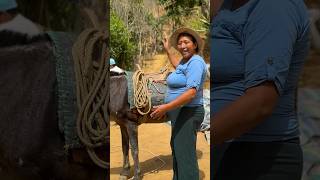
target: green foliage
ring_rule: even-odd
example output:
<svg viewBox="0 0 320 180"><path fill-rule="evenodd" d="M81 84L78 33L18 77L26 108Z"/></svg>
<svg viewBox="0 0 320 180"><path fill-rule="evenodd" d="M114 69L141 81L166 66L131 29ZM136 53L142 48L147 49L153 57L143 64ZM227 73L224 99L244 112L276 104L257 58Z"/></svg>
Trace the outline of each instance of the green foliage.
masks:
<svg viewBox="0 0 320 180"><path fill-rule="evenodd" d="M206 16L208 16L209 6L208 8L209 1L207 0L158 0L159 4L163 5L166 11L166 16L165 14L162 18L162 22L165 22L169 20L173 22L173 29L175 29L180 26L185 26L193 28L200 31L204 31L204 29L208 29L209 27L208 23L209 24L207 19L210 18Z"/></svg>
<svg viewBox="0 0 320 180"><path fill-rule="evenodd" d="M182 22L186 25L185 26L195 30L200 33L206 33L208 32L210 27L210 23L208 19L202 14L200 12L200 8L194 8L192 12L193 12L193 15L190 16Z"/></svg>
<svg viewBox="0 0 320 180"><path fill-rule="evenodd" d="M187 15L189 15L192 10L192 8L196 6L200 6L202 4L202 0L158 0L160 4L165 6L165 10L167 11L167 16L172 17L181 17Z"/></svg>
<svg viewBox="0 0 320 180"><path fill-rule="evenodd" d="M148 57L157 51L159 48L158 44L161 42L162 24L160 23L159 18L155 16L153 11L156 4L157 0L153 0L154 2L149 1L149 6L145 4L147 1L139 0L111 0L111 9L114 14L121 19L127 29L130 33L130 41L135 45L134 62L136 64L140 63L147 57Z"/></svg>
<svg viewBox="0 0 320 180"><path fill-rule="evenodd" d="M123 21L113 12L111 13L110 30L111 35L110 38L110 57L114 58L121 67L129 70L132 69L133 65L133 59L136 52L137 51L135 46L133 42L132 41L132 37L130 33L126 27Z"/></svg>
<svg viewBox="0 0 320 180"><path fill-rule="evenodd" d="M33 21L41 25L46 29L54 30L59 31L70 31L74 29L76 22L78 13L77 4L76 2L63 0L48 1L44 0L17 0L18 6L19 11L24 15L29 18Z"/></svg>

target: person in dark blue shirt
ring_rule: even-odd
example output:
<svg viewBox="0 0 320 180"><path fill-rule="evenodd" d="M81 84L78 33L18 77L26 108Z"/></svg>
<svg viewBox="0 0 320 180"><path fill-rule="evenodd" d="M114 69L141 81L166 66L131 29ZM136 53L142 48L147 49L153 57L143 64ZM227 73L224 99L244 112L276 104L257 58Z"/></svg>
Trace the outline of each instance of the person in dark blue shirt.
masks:
<svg viewBox="0 0 320 180"><path fill-rule="evenodd" d="M302 152L299 142L299 129L296 110L296 97L298 78L309 50L309 20L306 7L303 0L225 0L213 18L211 30L211 92L211 130L213 147L211 151L212 163L213 179L224 180L234 179L259 180L271 179L276 180L300 180L302 169Z"/></svg>

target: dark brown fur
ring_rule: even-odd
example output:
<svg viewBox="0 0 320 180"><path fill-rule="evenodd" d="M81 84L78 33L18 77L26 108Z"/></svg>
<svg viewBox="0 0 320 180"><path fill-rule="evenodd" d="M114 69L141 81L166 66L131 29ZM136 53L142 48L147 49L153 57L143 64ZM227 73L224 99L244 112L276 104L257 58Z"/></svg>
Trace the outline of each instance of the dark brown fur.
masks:
<svg viewBox="0 0 320 180"><path fill-rule="evenodd" d="M51 45L46 36L44 35L39 38L30 39L26 41L19 36L13 36L10 45L0 47L0 132L0 179L5 180L17 179L18 180L56 179L67 180L105 179L110 175L108 171L100 168L92 164L82 164L74 162L70 156L64 151L64 140L58 128L58 121L56 112L57 108L57 98L55 94L56 78L55 67Z"/></svg>
<svg viewBox="0 0 320 180"><path fill-rule="evenodd" d="M131 152L134 162L134 179L136 180L140 179L141 172L139 164L139 160L138 155L139 154L138 147L138 129L137 116L133 113L130 110L128 102L128 93L127 80L124 75L115 75L110 77L110 98L109 109L111 116L116 122L120 126L122 138L122 144L123 160L124 158L123 164L123 168L121 173L121 177L130 177L129 150L129 142L131 146Z"/></svg>

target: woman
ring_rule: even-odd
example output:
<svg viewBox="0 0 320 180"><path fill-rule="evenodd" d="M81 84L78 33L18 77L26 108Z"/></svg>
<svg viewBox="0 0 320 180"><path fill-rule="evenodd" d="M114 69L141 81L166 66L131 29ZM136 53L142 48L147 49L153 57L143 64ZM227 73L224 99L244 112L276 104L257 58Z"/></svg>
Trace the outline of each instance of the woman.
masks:
<svg viewBox="0 0 320 180"><path fill-rule="evenodd" d="M215 145L212 150L214 180L232 180L236 179L257 180L300 180L302 171L302 152L299 142L299 132L296 111L296 95L298 78L309 49L309 24L307 11L303 0L225 0L213 20L211 35L211 64L212 68L211 91L211 141Z"/></svg>
<svg viewBox="0 0 320 180"><path fill-rule="evenodd" d="M177 59L171 51L169 51L169 43L165 37L164 42L164 47L168 55L171 64L175 67L175 71L167 77L167 82L168 88L165 100L166 104L155 107L155 109L150 116L154 118L159 118L167 113L172 125L172 131L171 144L173 160L173 169L174 173L173 178L175 180L199 180L199 171L196 153L196 129L199 128L204 116L203 99L203 85L206 74L206 65L202 57L198 55L201 51L203 46L202 40L196 32L187 28L181 28L174 32L170 39L170 45L176 48L182 54L182 59Z"/></svg>

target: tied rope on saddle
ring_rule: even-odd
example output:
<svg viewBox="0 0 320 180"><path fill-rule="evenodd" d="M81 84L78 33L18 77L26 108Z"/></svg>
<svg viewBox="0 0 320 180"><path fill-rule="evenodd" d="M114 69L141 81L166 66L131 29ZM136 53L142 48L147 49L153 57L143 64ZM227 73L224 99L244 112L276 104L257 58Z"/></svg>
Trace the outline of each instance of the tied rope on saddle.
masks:
<svg viewBox="0 0 320 180"><path fill-rule="evenodd" d="M86 146L88 154L95 163L101 167L106 168L110 165L109 164L100 159L96 154L94 150L95 147L100 147L106 144L107 141L108 129L109 124L107 114L107 104L109 92L108 87L108 65L105 60L106 48L106 41L107 37L106 32L95 29L86 29L79 36L73 47L73 54L75 66L75 70L77 95L77 104L79 111L77 121L77 133L82 143ZM93 57L94 51L95 48L100 49L101 56L97 59L100 59L100 62L95 61Z"/></svg>
<svg viewBox="0 0 320 180"><path fill-rule="evenodd" d="M76 82L78 115L77 120L77 132L81 141L86 147L88 153L93 162L99 166L106 169L109 167L109 163L99 158L95 152L94 148L106 146L108 140L109 124L107 105L109 98L109 88L108 84L109 70L109 65L105 60L105 56L107 52L107 43L108 35L106 29L90 28L83 31L78 37L73 47L72 51L74 62Z"/></svg>
<svg viewBox="0 0 320 180"><path fill-rule="evenodd" d="M141 69L139 65L137 65L138 69L134 73L132 77L133 85L133 100L134 106L138 112L141 116L138 120L139 124L147 122L150 118L150 116L149 115L154 105L159 105L163 103L164 99L164 94L165 94L164 90L163 90L166 85L165 82L165 78L167 74L166 72L168 71L167 65L163 68L157 73L144 73ZM166 118L156 121L159 122L164 122Z"/></svg>

